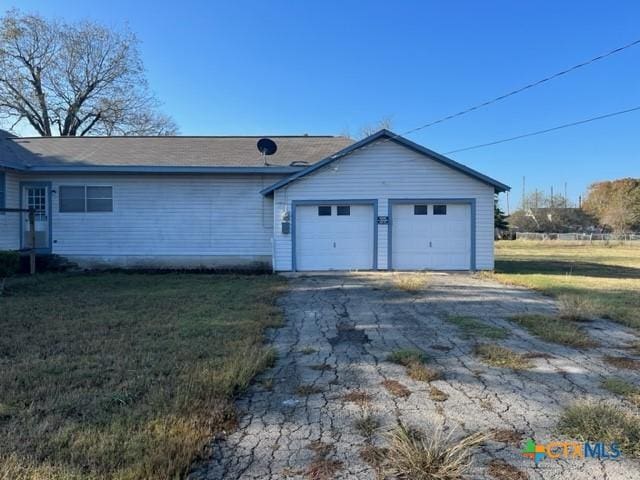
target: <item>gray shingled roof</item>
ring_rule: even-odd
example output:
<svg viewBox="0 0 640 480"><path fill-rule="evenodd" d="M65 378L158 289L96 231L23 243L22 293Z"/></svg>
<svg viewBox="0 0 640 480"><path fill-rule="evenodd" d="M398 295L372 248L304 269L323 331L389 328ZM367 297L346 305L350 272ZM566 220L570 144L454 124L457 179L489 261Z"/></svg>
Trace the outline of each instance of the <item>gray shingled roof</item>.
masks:
<svg viewBox="0 0 640 480"><path fill-rule="evenodd" d="M263 167L263 160L255 144L261 137L248 136L238 137L191 137L187 136L163 137L25 137L8 138L4 136L0 140L0 164L14 168L45 167L141 166L150 167ZM317 162L353 143L350 138L329 136L271 136L278 146L277 154L267 157L268 164L278 166L289 166L294 162L301 162L302 167Z"/></svg>

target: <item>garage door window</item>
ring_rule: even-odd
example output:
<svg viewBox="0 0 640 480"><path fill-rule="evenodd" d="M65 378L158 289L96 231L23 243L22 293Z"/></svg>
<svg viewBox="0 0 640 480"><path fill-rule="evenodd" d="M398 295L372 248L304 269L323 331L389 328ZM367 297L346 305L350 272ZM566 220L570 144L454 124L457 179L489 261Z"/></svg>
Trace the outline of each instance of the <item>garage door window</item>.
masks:
<svg viewBox="0 0 640 480"><path fill-rule="evenodd" d="M318 206L318 216L331 216L331 206Z"/></svg>
<svg viewBox="0 0 640 480"><path fill-rule="evenodd" d="M349 216L350 214L350 206L348 205L339 205L341 206L337 206L337 215L340 216Z"/></svg>
<svg viewBox="0 0 640 480"><path fill-rule="evenodd" d="M428 205L414 205L414 215L427 215L428 213Z"/></svg>
<svg viewBox="0 0 640 480"><path fill-rule="evenodd" d="M447 213L447 205L434 205L433 208L433 214L436 215L446 215Z"/></svg>

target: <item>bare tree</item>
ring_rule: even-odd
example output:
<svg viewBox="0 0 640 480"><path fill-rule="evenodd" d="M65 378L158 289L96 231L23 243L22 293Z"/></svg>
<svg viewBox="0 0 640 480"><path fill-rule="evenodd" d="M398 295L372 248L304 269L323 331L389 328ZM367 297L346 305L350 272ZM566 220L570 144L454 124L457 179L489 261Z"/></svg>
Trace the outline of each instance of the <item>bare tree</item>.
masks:
<svg viewBox="0 0 640 480"><path fill-rule="evenodd" d="M361 128L361 138L365 138L373 134L382 129L391 130L392 126L392 119L389 117L384 117L372 125L367 125Z"/></svg>
<svg viewBox="0 0 640 480"><path fill-rule="evenodd" d="M38 15L23 14L14 9L7 12L0 22L0 116L13 122L12 128L25 120L41 136L60 135L64 136L101 135L166 135L175 133L178 129L171 118L159 112L159 102L150 92L138 50L138 41L133 33L127 30L119 32L91 22L67 23L48 20Z"/></svg>
<svg viewBox="0 0 640 480"><path fill-rule="evenodd" d="M593 217L580 209L574 207L568 199L559 194L550 195L541 190L536 189L524 198L524 207L513 212L508 218L509 224L513 230L532 232L561 233L569 232L582 231L595 225L596 221Z"/></svg>

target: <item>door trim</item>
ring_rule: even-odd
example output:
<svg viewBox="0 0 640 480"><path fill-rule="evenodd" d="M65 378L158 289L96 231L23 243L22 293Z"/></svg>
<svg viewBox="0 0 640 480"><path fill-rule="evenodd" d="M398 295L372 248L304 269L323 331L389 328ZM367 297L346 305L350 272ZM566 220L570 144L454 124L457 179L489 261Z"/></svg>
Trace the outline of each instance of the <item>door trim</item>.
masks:
<svg viewBox="0 0 640 480"><path fill-rule="evenodd" d="M388 249L387 254L388 270L392 270L392 237L393 219L392 214L394 205L421 203L437 204L461 204L470 206L470 270L475 272L476 268L476 198L413 198L409 199L388 199L388 240L387 245Z"/></svg>
<svg viewBox="0 0 640 480"><path fill-rule="evenodd" d="M24 208L24 187L47 187L48 217L48 247L44 248L36 248L36 253L50 254L52 251L52 220L53 216L52 193L52 182L45 182L21 181L19 184L19 203L20 209ZM24 246L24 220L26 213L20 213L20 248L25 249L29 247Z"/></svg>
<svg viewBox="0 0 640 480"><path fill-rule="evenodd" d="M326 199L322 200L291 200L291 261L292 271L297 271L296 256L296 206L302 206L325 205L371 205L373 212L373 260L372 262L373 270L377 270L378 232L377 218L378 212L378 199L353 199L349 200L341 199L336 200L332 199Z"/></svg>

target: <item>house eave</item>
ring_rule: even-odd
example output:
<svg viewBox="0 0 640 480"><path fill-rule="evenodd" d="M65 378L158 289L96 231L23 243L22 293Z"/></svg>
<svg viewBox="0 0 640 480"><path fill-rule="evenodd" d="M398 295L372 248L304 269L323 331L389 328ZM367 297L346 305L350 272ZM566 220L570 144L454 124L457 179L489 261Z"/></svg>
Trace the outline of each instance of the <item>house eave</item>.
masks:
<svg viewBox="0 0 640 480"><path fill-rule="evenodd" d="M100 166L71 165L67 166L35 166L18 168L12 167L5 167L14 169L24 173L37 174L182 174L186 175L191 174L253 174L257 175L280 174L293 174L303 169L305 167L277 166L251 167L229 167L215 166L211 167L203 166Z"/></svg>

